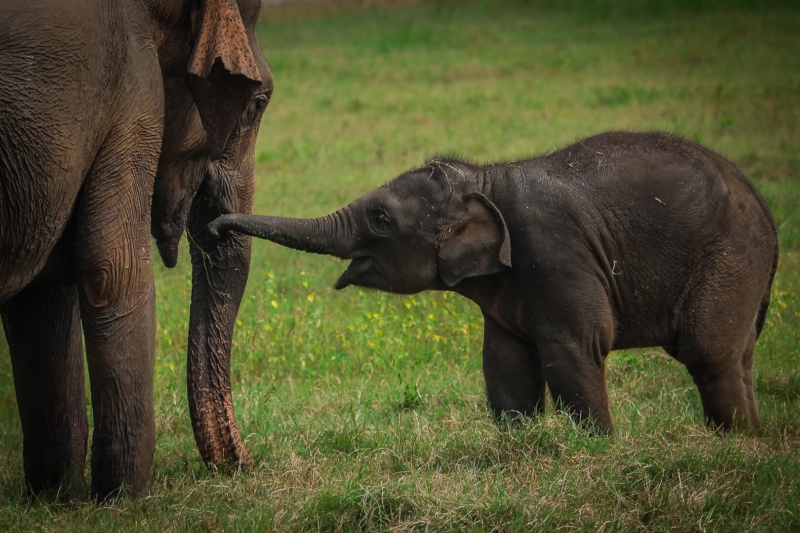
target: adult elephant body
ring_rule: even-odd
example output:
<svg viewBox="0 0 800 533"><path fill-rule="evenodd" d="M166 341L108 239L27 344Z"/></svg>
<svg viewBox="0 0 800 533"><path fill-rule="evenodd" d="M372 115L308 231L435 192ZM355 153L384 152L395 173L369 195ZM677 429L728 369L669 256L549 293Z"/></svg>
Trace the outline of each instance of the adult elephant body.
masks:
<svg viewBox="0 0 800 533"><path fill-rule="evenodd" d="M246 458L233 417L228 370L233 325L249 267L250 240L234 240L218 246L197 230L220 213L250 212L252 200L254 143L261 114L271 95L273 79L255 38L258 0L104 1L8 0L0 17L0 216L0 311L9 344L24 439L23 454L27 484L34 492L63 482L81 483L88 431L84 394L82 328L85 340L94 415L92 455L92 493L102 498L125 486L135 493L143 490L149 479L155 436L152 390L155 320L151 233L167 266L175 266L180 236L189 227L194 272L189 359L190 404L197 441L204 459L212 463L237 462Z"/></svg>

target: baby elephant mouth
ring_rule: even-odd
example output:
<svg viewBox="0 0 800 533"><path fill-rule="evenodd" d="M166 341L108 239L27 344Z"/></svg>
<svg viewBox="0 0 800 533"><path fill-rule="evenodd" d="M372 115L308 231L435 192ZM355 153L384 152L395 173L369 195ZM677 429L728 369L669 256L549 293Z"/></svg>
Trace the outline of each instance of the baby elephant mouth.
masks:
<svg viewBox="0 0 800 533"><path fill-rule="evenodd" d="M372 257L366 256L361 256L359 257L353 258L349 266L337 281L334 287L336 290L340 290L352 285L359 285L359 278L365 276L370 269L374 260Z"/></svg>

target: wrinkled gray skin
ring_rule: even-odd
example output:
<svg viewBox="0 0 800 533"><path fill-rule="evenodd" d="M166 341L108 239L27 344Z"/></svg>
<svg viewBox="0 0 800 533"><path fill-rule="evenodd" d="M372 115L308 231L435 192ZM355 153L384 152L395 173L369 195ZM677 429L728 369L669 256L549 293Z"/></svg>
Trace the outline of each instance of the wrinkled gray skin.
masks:
<svg viewBox="0 0 800 533"><path fill-rule="evenodd" d="M756 424L758 416L752 378L753 348L764 322L778 256L776 228L765 201L739 171L721 156L683 139L660 133L616 133L595 136L547 156L524 161L476 166L452 159L436 160L403 175L331 215L313 220L247 215L224 215L208 228L224 240L237 231L298 249L353 260L335 285L338 290L352 284L397 293L414 293L429 289L454 291L478 303L484 315L483 367L489 403L496 417L540 414L544 408L546 384L557 404L601 433L612 429L605 384L605 359L611 350L659 345L688 368L699 391L708 424L725 429Z"/></svg>
<svg viewBox="0 0 800 533"><path fill-rule="evenodd" d="M167 267L176 265L180 235L189 230L193 275L188 360L190 410L196 439L205 462L216 465L236 464L247 459L233 416L229 376L230 339L249 267L250 238L241 237L219 242L206 233L205 225L222 213L250 212L254 184L253 150L260 119L272 93L273 79L255 36L258 0L4 0L0 20L0 311L9 344L23 435L23 456L27 485L33 493L65 483L70 491L82 485L88 430L84 390L82 331L85 339L94 420L91 491L101 499L124 488L135 494L144 490L149 479L155 441L152 389L155 341L155 318L151 232Z"/></svg>

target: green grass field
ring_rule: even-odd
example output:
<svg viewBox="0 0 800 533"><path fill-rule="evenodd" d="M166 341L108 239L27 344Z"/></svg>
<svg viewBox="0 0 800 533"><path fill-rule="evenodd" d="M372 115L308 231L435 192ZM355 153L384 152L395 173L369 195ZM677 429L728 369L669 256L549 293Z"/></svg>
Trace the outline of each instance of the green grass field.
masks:
<svg viewBox="0 0 800 533"><path fill-rule="evenodd" d="M684 135L726 155L750 177L771 205L780 232L781 258L767 324L757 347L755 368L762 423L752 433L721 436L704 428L698 395L684 368L657 349L616 352L609 357L608 384L616 431L611 438L589 437L548 405L548 414L517 429L497 427L485 409L481 361L482 322L476 305L453 294L424 293L411 297L330 288L346 263L330 258L294 252L263 241L255 242L251 275L235 333L232 377L237 418L255 465L228 476L204 468L192 438L185 389L185 358L190 286L188 247L176 269L157 268L158 330L155 388L157 444L150 496L98 506L87 502L30 501L25 495L21 451L22 441L6 344L0 341L0 531L635 531L800 531L800 29L800 6L714 8L713 2L689 3L571 0L558 9L544 8L544 2L494 2L325 11L266 9L259 36L276 79L275 96L264 117L257 149L257 212L293 216L316 216L334 210L436 153L456 153L481 162L542 154L588 135L611 129L664 130Z"/></svg>

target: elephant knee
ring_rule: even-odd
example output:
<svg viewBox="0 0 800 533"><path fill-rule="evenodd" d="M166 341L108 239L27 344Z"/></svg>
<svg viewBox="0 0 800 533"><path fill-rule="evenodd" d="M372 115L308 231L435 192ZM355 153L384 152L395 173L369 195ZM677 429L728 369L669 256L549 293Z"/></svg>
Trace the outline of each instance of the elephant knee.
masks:
<svg viewBox="0 0 800 533"><path fill-rule="evenodd" d="M107 307L120 300L120 296L122 291L122 284L118 273L113 261L108 260L104 260L83 273L83 286L86 302L93 308L98 309Z"/></svg>
<svg viewBox="0 0 800 533"><path fill-rule="evenodd" d="M144 259L136 258L126 251L115 251L96 261L87 261L82 265L80 278L83 297L84 310L90 315L106 315L105 318L110 319L124 315L127 310L136 306L138 302L144 300L151 290L151 281L152 275L144 268L150 265L149 257Z"/></svg>

